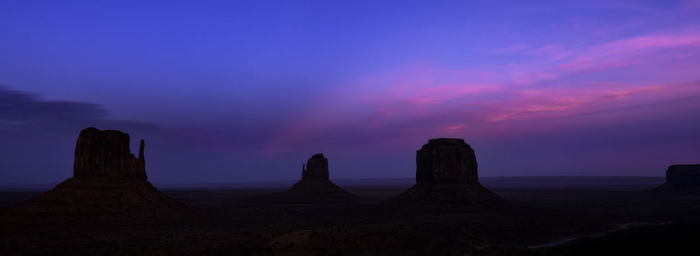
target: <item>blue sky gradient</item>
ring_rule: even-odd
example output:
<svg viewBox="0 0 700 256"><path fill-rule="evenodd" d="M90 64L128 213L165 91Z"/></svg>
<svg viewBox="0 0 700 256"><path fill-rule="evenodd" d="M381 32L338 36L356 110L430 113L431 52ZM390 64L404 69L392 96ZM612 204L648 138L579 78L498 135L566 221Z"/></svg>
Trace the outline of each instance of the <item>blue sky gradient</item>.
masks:
<svg viewBox="0 0 700 256"><path fill-rule="evenodd" d="M18 1L0 1L0 144L0 176L4 183L49 183L71 176L73 149L78 132L91 125L103 129L120 129L132 135L132 142L146 139L147 170L151 181L162 183L238 182L297 179L302 163L314 153L323 152L329 157L332 178L374 178L413 177L415 170L415 151L432 137L462 137L476 149L482 176L574 175L628 175L661 176L669 164L700 162L700 15L700 0L666 1Z"/></svg>

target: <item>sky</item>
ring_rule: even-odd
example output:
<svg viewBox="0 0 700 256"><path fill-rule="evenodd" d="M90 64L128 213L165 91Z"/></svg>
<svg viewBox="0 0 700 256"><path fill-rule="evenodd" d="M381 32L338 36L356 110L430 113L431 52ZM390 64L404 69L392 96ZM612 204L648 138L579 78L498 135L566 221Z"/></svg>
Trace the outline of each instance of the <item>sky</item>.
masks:
<svg viewBox="0 0 700 256"><path fill-rule="evenodd" d="M667 165L700 162L700 0L625 1L274 1L56 1L0 0L0 184L30 184L55 183L71 176L75 141L82 128L117 129L131 134L133 152L139 139L146 139L147 174L153 183L237 183L299 179L302 165L314 152L328 156L331 179L409 178L415 175L415 153L431 137L461 137L475 149L481 176L558 176L581 175L629 176L664 176Z"/></svg>

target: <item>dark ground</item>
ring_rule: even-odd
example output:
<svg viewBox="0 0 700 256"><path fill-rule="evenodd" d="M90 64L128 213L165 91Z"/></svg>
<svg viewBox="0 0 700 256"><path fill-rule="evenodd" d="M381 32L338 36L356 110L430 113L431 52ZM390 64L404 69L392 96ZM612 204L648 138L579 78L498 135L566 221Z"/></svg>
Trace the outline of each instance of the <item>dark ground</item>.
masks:
<svg viewBox="0 0 700 256"><path fill-rule="evenodd" d="M435 206L399 206L385 202L409 187L412 180L337 181L348 191L362 197L358 202L331 204L299 204L250 201L259 195L284 191L289 187L270 186L266 188L160 188L164 193L194 208L198 215L150 222L70 224L25 228L2 227L0 231L0 255L197 255L202 254L223 255L696 255L700 250L700 196L661 194L645 192L663 183L664 178L650 177L522 177L518 178L483 178L482 184L507 200L510 204L481 207ZM0 190L0 210L6 209L16 202L28 199L45 190Z"/></svg>

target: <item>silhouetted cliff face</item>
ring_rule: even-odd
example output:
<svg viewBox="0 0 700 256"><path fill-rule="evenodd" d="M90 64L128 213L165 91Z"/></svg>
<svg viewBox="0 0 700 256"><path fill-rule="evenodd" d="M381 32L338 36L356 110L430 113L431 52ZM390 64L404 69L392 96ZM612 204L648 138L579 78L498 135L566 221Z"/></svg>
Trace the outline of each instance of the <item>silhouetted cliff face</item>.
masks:
<svg viewBox="0 0 700 256"><path fill-rule="evenodd" d="M100 130L91 127L81 131L76 144L74 164L74 177L105 177L146 179L144 153L144 141L141 139L139 157L138 159L131 153L129 148L130 138L128 134L113 130Z"/></svg>
<svg viewBox="0 0 700 256"><path fill-rule="evenodd" d="M302 168L302 179L315 178L319 178L328 180L329 178L328 163L328 159L324 157L324 155L319 153L312 156L307 162L306 166Z"/></svg>
<svg viewBox="0 0 700 256"><path fill-rule="evenodd" d="M667 181L670 185L676 187L691 187L696 188L700 187L700 164L696 165L673 165L669 167L666 173Z"/></svg>
<svg viewBox="0 0 700 256"><path fill-rule="evenodd" d="M475 154L473 149L461 139L440 138L438 139L431 139L428 144L423 145L421 149L417 151L416 163L417 163L416 184L441 183L478 183L477 164Z"/></svg>
<svg viewBox="0 0 700 256"><path fill-rule="evenodd" d="M75 151L74 175L47 192L11 208L0 217L0 225L29 225L45 223L83 223L87 221L97 221L159 219L191 211L188 207L162 194L146 180L143 139L140 145L139 159L129 151L129 135L115 130L102 131L95 128L87 128L80 132Z"/></svg>
<svg viewBox="0 0 700 256"><path fill-rule="evenodd" d="M655 190L663 192L694 193L700 193L700 163L695 165L673 165L669 166L666 172L666 183Z"/></svg>
<svg viewBox="0 0 700 256"><path fill-rule="evenodd" d="M474 151L463 139L447 138L431 139L417 151L416 158L417 167L416 174L416 184L408 190L396 197L394 201L402 203L417 203L440 204L444 203L455 204L474 204L502 202L501 198L479 184L477 163Z"/></svg>

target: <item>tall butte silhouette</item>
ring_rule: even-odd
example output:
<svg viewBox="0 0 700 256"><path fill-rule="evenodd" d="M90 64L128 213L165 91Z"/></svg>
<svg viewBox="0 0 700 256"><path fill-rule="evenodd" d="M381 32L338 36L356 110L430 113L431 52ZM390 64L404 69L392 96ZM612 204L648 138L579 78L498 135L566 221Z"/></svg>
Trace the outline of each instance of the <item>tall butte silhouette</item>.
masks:
<svg viewBox="0 0 700 256"><path fill-rule="evenodd" d="M173 216L179 213L189 212L190 208L164 195L148 182L145 170L144 141L140 141L139 154L137 159L131 152L129 146L130 138L128 134L115 130L100 130L91 127L81 131L76 144L74 161L73 176L59 184L49 191L27 201L18 204L5 212L3 220L8 223L19 224L25 224L51 222L81 222L93 220L135 220L144 218Z"/></svg>
<svg viewBox="0 0 700 256"><path fill-rule="evenodd" d="M502 198L485 188L479 183L478 174L478 167L474 151L463 139L452 138L431 139L417 151L416 158L417 167L416 174L416 184L406 191L394 198L394 202L403 203L434 204L463 204L468 205L505 202Z"/></svg>

